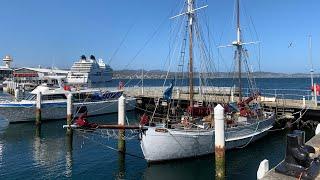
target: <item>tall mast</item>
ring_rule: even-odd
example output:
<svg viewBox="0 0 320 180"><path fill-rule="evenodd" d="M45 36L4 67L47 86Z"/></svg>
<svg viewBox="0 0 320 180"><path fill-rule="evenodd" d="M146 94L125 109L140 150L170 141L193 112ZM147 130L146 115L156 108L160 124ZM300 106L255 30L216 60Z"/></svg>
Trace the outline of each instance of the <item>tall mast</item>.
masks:
<svg viewBox="0 0 320 180"><path fill-rule="evenodd" d="M187 0L187 11L177 15L170 18L171 19L181 16L186 15L188 16L188 22L189 40L189 91L190 97L189 95L190 102L190 106L193 107L194 96L193 77L193 29L194 15L195 11L208 7L208 5L202 6L203 7L194 8L195 0Z"/></svg>
<svg viewBox="0 0 320 180"><path fill-rule="evenodd" d="M189 92L190 106L193 107L193 99L194 95L193 82L193 29L194 11L193 7L194 1L195 0L188 0L188 14L187 12L188 17L189 35Z"/></svg>
<svg viewBox="0 0 320 180"><path fill-rule="evenodd" d="M237 32L237 41L232 44L237 47L236 60L237 60L238 68L238 78L239 96L239 102L243 101L242 100L242 93L241 73L241 65L242 47L241 37L240 22L240 4L239 0L237 0L236 6L237 12L236 11L237 17L237 28L236 26Z"/></svg>

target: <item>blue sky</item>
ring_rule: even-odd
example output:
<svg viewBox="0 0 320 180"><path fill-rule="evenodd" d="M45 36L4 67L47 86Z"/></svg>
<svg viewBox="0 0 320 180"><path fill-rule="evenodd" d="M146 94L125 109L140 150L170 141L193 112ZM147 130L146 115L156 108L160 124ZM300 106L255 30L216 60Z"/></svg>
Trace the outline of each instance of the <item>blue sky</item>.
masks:
<svg viewBox="0 0 320 180"><path fill-rule="evenodd" d="M93 54L107 62L114 53L111 64L114 69L138 69L142 67L146 69L166 69L165 62L169 52L170 36L170 26L180 19L171 20L167 18L181 12L181 0L51 0L1 0L0 4L2 8L0 14L1 29L0 34L0 56L8 54L14 56L14 66L56 66L62 68L70 67L82 54L88 55ZM308 59L308 46L307 35L311 34L313 38L313 60L315 72L320 72L320 27L319 23L320 13L318 9L320 2L316 0L303 1L299 0L241 0L241 8L242 12L241 19L244 41L261 41L261 70L276 72L308 72L310 68L310 63ZM199 12L207 16L209 29L212 35L213 58L219 71L226 71L231 62L233 54L233 49L220 49L221 55L217 54L216 46L231 43L235 38L235 33L233 17L234 11L234 0L198 0L198 6L209 4L208 8ZM257 59L258 54L257 47L248 47L251 64L256 71L259 67ZM253 27L255 28L258 36L256 36ZM292 47L287 47L292 41Z"/></svg>

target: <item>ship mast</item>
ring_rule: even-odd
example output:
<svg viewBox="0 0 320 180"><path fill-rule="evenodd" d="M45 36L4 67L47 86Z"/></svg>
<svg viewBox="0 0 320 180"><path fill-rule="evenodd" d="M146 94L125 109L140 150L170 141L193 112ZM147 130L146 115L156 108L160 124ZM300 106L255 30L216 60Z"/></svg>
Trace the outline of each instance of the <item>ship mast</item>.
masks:
<svg viewBox="0 0 320 180"><path fill-rule="evenodd" d="M240 20L240 4L239 0L237 0L236 6L237 11L236 16L237 14L237 28L236 26L237 34L237 40L233 42L233 45L236 46L237 50L236 51L236 59L238 66L238 78L239 96L239 102L243 101L242 100L242 93L241 88L242 90L241 81L241 65L242 47L241 37Z"/></svg>
<svg viewBox="0 0 320 180"><path fill-rule="evenodd" d="M239 102L243 101L242 100L242 92L241 73L242 67L241 69L242 57L243 45L255 44L260 43L260 41L252 42L242 42L241 36L240 21L240 0L236 0L236 16L237 20L236 29L237 38L235 42L234 40L231 45L219 46L218 47L218 48L231 47L236 47L236 52L235 57L236 63L238 66L238 78L239 96Z"/></svg>
<svg viewBox="0 0 320 180"><path fill-rule="evenodd" d="M170 18L171 19L184 15L187 15L188 19L188 23L189 39L189 93L190 107L193 107L194 96L193 77L194 73L193 75L193 33L194 29L193 24L195 18L194 16L196 11L205 8L209 6L207 5L201 7L195 8L194 9L195 0L187 0L187 11L177 15Z"/></svg>
<svg viewBox="0 0 320 180"><path fill-rule="evenodd" d="M189 35L189 91L190 107L193 107L194 88L193 85L193 28L194 12L193 8L194 0L188 0L188 14L187 12L188 17Z"/></svg>

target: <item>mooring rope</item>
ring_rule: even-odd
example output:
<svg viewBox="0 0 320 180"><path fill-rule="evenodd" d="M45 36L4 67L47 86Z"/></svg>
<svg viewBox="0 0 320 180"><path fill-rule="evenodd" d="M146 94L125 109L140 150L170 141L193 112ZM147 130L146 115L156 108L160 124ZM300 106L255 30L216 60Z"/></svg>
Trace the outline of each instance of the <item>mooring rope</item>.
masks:
<svg viewBox="0 0 320 180"><path fill-rule="evenodd" d="M79 135L88 140L90 140L90 141L100 145L111 150L116 151L120 153L122 153L126 155L127 155L141 159L145 159L145 158L138 155L133 154L131 153L119 151L119 150L113 147L99 142L92 139L87 136L84 135L87 133L79 130L76 131L80 133Z"/></svg>
<svg viewBox="0 0 320 180"><path fill-rule="evenodd" d="M304 115L307 111L308 109L309 111L310 107L306 108L305 108L300 111L299 111L295 113L293 113L293 115L296 114L301 113L304 109L305 111L299 116L301 117L297 118L297 120L296 120L292 123L290 124L292 125L300 121ZM286 126L285 127L277 129L272 130L268 130L268 132L282 131L283 130L289 127Z"/></svg>

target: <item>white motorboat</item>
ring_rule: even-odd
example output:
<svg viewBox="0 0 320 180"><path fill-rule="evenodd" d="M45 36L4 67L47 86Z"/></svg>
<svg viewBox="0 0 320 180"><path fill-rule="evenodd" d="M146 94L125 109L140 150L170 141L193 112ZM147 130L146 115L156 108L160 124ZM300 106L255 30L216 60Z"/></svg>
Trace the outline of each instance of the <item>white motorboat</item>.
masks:
<svg viewBox="0 0 320 180"><path fill-rule="evenodd" d="M65 119L67 111L66 108L67 96L70 92L73 96L73 113L76 117L79 108L85 106L88 111L88 116L100 115L105 114L112 113L116 113L118 110L118 99L124 92L120 90L112 91L105 91L97 89L84 89L80 90L74 89L66 90L63 88L57 88L49 87L46 85L40 85L30 93L27 97L20 101L13 101L5 100L0 102L0 115L9 121L11 123L16 122L35 121L35 116L36 100L37 92L40 91L42 95L42 103L41 110L42 120ZM134 98L127 97L127 103L126 110L131 110L135 109L136 99Z"/></svg>

